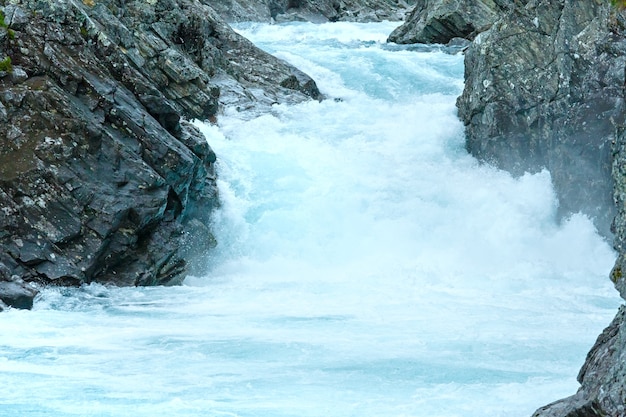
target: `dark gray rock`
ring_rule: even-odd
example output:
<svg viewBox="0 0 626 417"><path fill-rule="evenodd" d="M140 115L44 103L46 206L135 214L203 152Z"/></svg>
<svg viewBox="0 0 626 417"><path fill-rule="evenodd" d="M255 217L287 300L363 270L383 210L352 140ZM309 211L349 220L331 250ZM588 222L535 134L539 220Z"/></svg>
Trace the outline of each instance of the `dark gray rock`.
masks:
<svg viewBox="0 0 626 417"><path fill-rule="evenodd" d="M413 4L415 0L257 0L253 1L243 0L218 0L216 1L206 2L228 21L233 22L258 21L262 22L309 21L316 23L320 23L332 21L353 21L366 22L388 20L395 21L402 20L408 8Z"/></svg>
<svg viewBox="0 0 626 417"><path fill-rule="evenodd" d="M9 307L24 309L32 309L34 299L38 293L38 291L15 275L11 276L11 268L1 261L7 256L0 256L0 312ZM9 261L10 266L11 261Z"/></svg>
<svg viewBox="0 0 626 417"><path fill-rule="evenodd" d="M11 28L0 28L0 59L9 55L14 68L0 75L0 260L8 277L16 276L27 282L68 285L96 282L118 285L169 285L181 282L196 258L217 244L207 226L212 209L218 205L214 166L216 157L200 132L184 119L213 119L224 103L234 103L247 108L281 102L322 98L312 79L286 63L259 50L228 27L211 8L197 0L124 1L16 0L1 8ZM30 306L27 300L10 301L7 296L30 290L30 285L0 278L0 297L5 305ZM257 103L254 95L261 91L267 102Z"/></svg>
<svg viewBox="0 0 626 417"><path fill-rule="evenodd" d="M610 6L609 2L578 0L541 0L521 1L493 0L494 13L485 13L481 21L471 10L479 4L493 6L489 1L447 2L419 1L411 17L389 39L398 42L431 42L448 43L453 36L475 39L465 54L465 90L457 102L460 117L466 125L467 148L476 157L518 175L547 168L551 174L559 202L560 217L581 211L593 218L600 232L609 239L613 238L611 227L613 217L614 246L618 253L618 259L610 277L622 296L626 299L626 140L624 98L626 63L626 20L623 12ZM626 308L622 307L612 323L600 336L588 356L578 378L581 386L576 394L543 407L535 412L534 417L624 417L626 413Z"/></svg>
<svg viewBox="0 0 626 417"><path fill-rule="evenodd" d="M392 32L388 41L401 44L422 43L435 43L446 44L454 38L464 38L470 40L474 39L477 34L488 29L501 13L501 8L492 0L473 0L469 1L457 0L448 1L428 0L418 0L415 6L405 23Z"/></svg>
<svg viewBox="0 0 626 417"><path fill-rule="evenodd" d="M23 30L26 26L28 24L29 20L27 13L21 8L13 4L9 4L4 8L5 22L9 27L15 30Z"/></svg>
<svg viewBox="0 0 626 417"><path fill-rule="evenodd" d="M615 125L624 122L624 40L610 25L610 4L580 0L536 1L508 11L487 31L478 36L466 53L466 87L458 101L459 115L466 125L467 149L475 156L518 175L547 168L551 173L558 199L560 217L581 211L594 219L597 227L604 236L611 237L610 227L615 211L612 197L611 162L611 143L614 139Z"/></svg>
<svg viewBox="0 0 626 417"><path fill-rule="evenodd" d="M593 218L600 232L611 240L611 223L615 213L612 197L611 156L610 146L614 133L614 126L624 118L622 86L624 67L623 43L618 35L619 19L616 14L610 15L608 2L566 1L518 1L504 0L440 1L420 0L407 21L390 35L389 41L401 43L450 43L456 38L477 39L466 52L466 88L458 101L459 115L466 125L467 149L476 157L518 175L547 168L551 173L559 203L559 218L581 211Z"/></svg>
<svg viewBox="0 0 626 417"><path fill-rule="evenodd" d="M618 253L618 258L614 267L611 272L611 279L620 293L621 297L626 299L626 132L623 126L618 129L613 149L613 162L614 194L617 209L617 213L613 225L615 233L614 247Z"/></svg>
<svg viewBox="0 0 626 417"><path fill-rule="evenodd" d="M0 281L0 311L2 311L2 306L4 306L22 309L31 309L33 305L33 300L38 293L39 292L21 280L16 280L14 281Z"/></svg>

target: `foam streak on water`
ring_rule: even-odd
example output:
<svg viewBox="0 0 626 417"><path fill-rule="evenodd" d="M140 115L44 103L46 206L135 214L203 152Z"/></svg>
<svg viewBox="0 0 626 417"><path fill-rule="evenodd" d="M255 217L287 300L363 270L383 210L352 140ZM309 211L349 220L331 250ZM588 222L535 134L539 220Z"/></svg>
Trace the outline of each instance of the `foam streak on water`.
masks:
<svg viewBox="0 0 626 417"><path fill-rule="evenodd" d="M400 48L383 44L394 24L313 24L241 26L237 29L266 49L299 66L314 77L328 100L273 108L270 114L253 117L228 110L215 127L198 122L218 155L222 208L213 218L219 248L205 259L210 271L205 277L189 277L181 288L110 289L95 285L76 290L45 290L34 311L11 311L0 315L0 416L306 416L523 417L539 406L576 391L575 376L597 334L608 324L620 302L607 277L615 255L583 216L575 216L560 226L554 223L556 205L548 172L517 178L478 163L463 150L463 127L456 118L455 99L462 89L462 57L431 49Z"/></svg>

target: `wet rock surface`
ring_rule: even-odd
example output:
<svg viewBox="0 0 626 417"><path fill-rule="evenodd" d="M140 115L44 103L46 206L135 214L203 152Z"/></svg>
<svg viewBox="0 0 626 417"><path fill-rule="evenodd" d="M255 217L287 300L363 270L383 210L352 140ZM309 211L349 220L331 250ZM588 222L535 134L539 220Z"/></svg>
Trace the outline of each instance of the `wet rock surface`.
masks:
<svg viewBox="0 0 626 417"><path fill-rule="evenodd" d="M24 309L30 309L33 305L34 299L38 293L36 289L22 280L22 279L15 275L11 276L8 268L2 264L0 264L0 312L9 307Z"/></svg>
<svg viewBox="0 0 626 417"><path fill-rule="evenodd" d="M0 27L0 185L0 271L0 298L8 306L29 307L28 301L10 301L6 294L33 293L29 283L72 285L93 282L121 285L168 285L180 283L198 256L216 244L207 226L211 212L218 204L214 167L216 157L199 130L185 120L213 118L224 104L246 107L322 98L313 81L302 72L263 52L232 31L209 7L196 0L125 1L21 0L0 7L6 24Z"/></svg>
<svg viewBox="0 0 626 417"><path fill-rule="evenodd" d="M622 306L613 321L598 338L588 354L584 365L577 376L581 386L576 394L542 407L534 413L532 417L618 417L626 415L626 408L624 403L626 372L626 307Z"/></svg>
<svg viewBox="0 0 626 417"><path fill-rule="evenodd" d="M626 306L622 306L613 321L598 338L588 355L578 377L581 387L575 395L540 408L532 417L618 417L626 415ZM623 298L626 298L626 278L624 274L626 266L626 132L621 125L617 130L615 141L613 145L612 171L615 186L614 191L617 212L614 222L615 239L614 246L618 253L618 258L611 272L610 277Z"/></svg>

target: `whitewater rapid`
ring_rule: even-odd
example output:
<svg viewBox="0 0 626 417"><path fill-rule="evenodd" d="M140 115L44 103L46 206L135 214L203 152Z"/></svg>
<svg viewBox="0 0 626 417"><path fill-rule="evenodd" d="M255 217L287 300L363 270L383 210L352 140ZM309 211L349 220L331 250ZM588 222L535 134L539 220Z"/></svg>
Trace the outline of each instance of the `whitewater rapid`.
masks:
<svg viewBox="0 0 626 417"><path fill-rule="evenodd" d="M227 108L216 126L196 121L217 154L221 205L212 222L219 246L203 260L208 274L188 277L183 286L170 288L109 288L93 285L78 289L45 289L31 312L14 310L0 314L0 374L4 383L0 395L0 416L145 416L382 417L527 417L538 407L577 390L575 377L598 333L609 323L621 301L607 277L616 256L585 216L577 215L559 225L554 221L557 205L547 172L516 178L474 160L464 149L463 127L456 117L455 99L463 89L463 57L436 47L400 47L384 43L396 23L337 23L321 25L296 23L281 25L242 24L236 29L265 49L298 66L314 78L327 100L274 106L268 114L250 115Z"/></svg>

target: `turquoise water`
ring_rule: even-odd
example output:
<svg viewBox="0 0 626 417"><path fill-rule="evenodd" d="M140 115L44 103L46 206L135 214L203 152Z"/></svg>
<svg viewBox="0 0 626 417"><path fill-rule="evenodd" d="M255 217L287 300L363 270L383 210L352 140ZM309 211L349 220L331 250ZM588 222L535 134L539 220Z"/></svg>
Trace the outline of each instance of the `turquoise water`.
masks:
<svg viewBox="0 0 626 417"><path fill-rule="evenodd" d="M576 215L560 226L555 223L556 204L548 172L517 178L478 163L464 151L463 127L456 117L455 100L463 87L463 58L436 48L391 47L383 42L395 24L296 24L282 25L243 25L236 28L262 47L313 75L328 100L274 108L260 117L227 109L216 127L198 122L217 154L222 207L212 221L220 245L206 257L207 275L188 277L182 287L113 289L95 285L77 289L48 289L41 294L33 311L10 311L0 315L0 374L4 385L0 397L0 416L308 416L527 417L538 407L577 390L575 377L597 334L610 322L620 301L607 276L616 256L585 217Z"/></svg>

